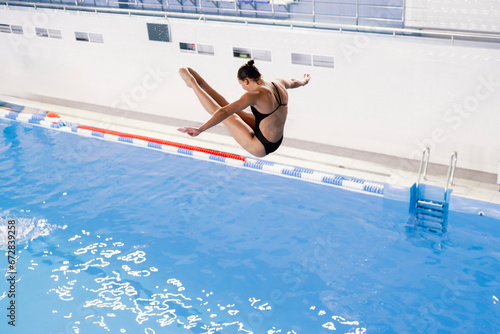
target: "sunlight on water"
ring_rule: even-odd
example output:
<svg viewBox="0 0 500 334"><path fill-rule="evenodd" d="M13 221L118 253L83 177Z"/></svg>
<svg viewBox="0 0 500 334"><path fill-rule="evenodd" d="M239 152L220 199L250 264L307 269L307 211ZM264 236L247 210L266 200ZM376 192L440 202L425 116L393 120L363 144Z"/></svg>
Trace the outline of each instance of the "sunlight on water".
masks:
<svg viewBox="0 0 500 334"><path fill-rule="evenodd" d="M64 322L71 321L71 333L82 333L87 331L89 325L107 332L131 333L137 330L136 325L143 326L144 333L157 333L159 329L167 326L188 330L197 329L207 333L212 333L229 330L245 333L255 333L241 321L240 307L248 307L270 317L275 312L271 302L261 297L251 297L239 307L234 303L221 304L212 302L214 292L205 290L198 292L188 291L181 281L174 277L164 279L160 269L148 263L147 255L142 246L127 247L125 243L108 238L102 238L85 229L67 239L64 249L73 256L67 256L52 268L50 278L57 285L47 290L47 294L56 296L62 303L52 311L53 316ZM19 244L25 243L36 238L48 235L58 228L44 219L28 218L17 218L16 223ZM327 316L326 310L317 310L318 319L325 318L321 327L329 331L337 331L342 325L351 327L351 334L363 334L366 330L356 321L349 321L339 316ZM4 250L7 244L6 234L8 212L2 212L0 219L0 229L1 233L0 246ZM65 303L74 303L80 301L87 312L65 312ZM131 317L136 324L131 328L124 325L117 329L117 320ZM287 330L273 327L265 332L269 334L280 333L297 334L295 330ZM141 281L152 276L156 287L148 290L143 287L149 283ZM34 271L38 269L38 262L32 259L27 268ZM95 277L95 269L107 274L102 277ZM54 254L50 251L45 250L42 257ZM190 314L187 310L194 310L194 314ZM313 306L309 309L314 311L317 307ZM6 298L4 293L0 299Z"/></svg>
<svg viewBox="0 0 500 334"><path fill-rule="evenodd" d="M161 274L161 270L147 264L147 253L141 250L137 250L124 254L125 243L113 242L112 238L107 238L101 242L86 242L93 237L89 232L82 230L82 233L68 239L69 244L82 244L72 253L78 256L71 261L66 260L58 267L52 270L51 278L59 285L49 290L49 294L55 294L64 303L75 299L84 300L83 308L92 311L79 316L72 313L60 315L64 318L73 320L72 329L74 333L81 333L81 323L90 323L107 331L117 331L108 323L117 317L121 319L132 316L137 324L144 326L144 333L155 333L155 328L170 326L182 327L188 330L195 328L201 329L206 333L212 333L223 330L230 330L251 333L240 321L216 321L217 316L226 319L237 315L240 311L232 304L214 306L211 300L213 293L203 290L199 294L188 292L181 281L175 278L163 279L156 277L157 281L164 283L156 286L154 291L147 295L142 287L147 284L139 279ZM89 283L80 282L80 278L87 279L81 275L94 268L106 269L111 263L113 268L121 268L122 270L113 270L104 277L96 277ZM269 310L271 306L255 298L250 298L251 307L261 310ZM198 314L190 314L185 311L194 308ZM120 333L128 333L127 328L120 328ZM54 310L53 313L64 312L60 310ZM199 312L205 308L208 312ZM142 288L139 292L138 285Z"/></svg>
<svg viewBox="0 0 500 334"><path fill-rule="evenodd" d="M349 321L344 318L340 316L335 315L330 318L334 321L330 320L323 324L322 327L328 330L333 331L337 331L337 326L336 328L335 324L339 325L356 326L360 326L360 325L359 321ZM366 333L366 328L362 327L355 327L354 326L353 331L346 332L346 334L362 334ZM318 311L317 315L320 316L324 316L328 313L326 311L322 309ZM316 306L311 306L310 308L311 312L316 310Z"/></svg>

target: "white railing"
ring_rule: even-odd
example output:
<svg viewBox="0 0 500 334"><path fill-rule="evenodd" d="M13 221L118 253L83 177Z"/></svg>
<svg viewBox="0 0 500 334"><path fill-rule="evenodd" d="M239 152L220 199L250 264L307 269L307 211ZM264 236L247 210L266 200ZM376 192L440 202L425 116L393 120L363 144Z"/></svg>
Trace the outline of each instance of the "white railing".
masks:
<svg viewBox="0 0 500 334"><path fill-rule="evenodd" d="M75 0L77 5L59 3L0 0L0 4L8 6L29 6L43 8L52 8L68 10L103 12L110 13L132 14L209 20L273 25L305 27L338 30L371 32L398 35L409 35L446 38L452 41L459 38L494 42L500 42L500 33L485 33L430 29L412 28L404 28L404 3L401 8L402 14L401 19L361 17L365 20L369 20L371 24L360 24L359 8L363 6L356 0L355 5L357 9L355 16L343 15L333 15L319 14L313 7L310 13L300 13L276 9L285 6L294 6L302 1L295 1L286 5L278 4L278 0L273 0L266 6L270 6L270 10L259 10L257 5L254 10L241 9L245 3L236 1L234 6L223 8L215 7L214 3L222 3L222 1L210 0L192 0L198 5L187 7L193 12L178 11L179 7L184 11L182 3L194 3L190 0L157 0L159 5L166 9L117 8L119 3L147 8L149 4L136 0L129 2L122 0L106 0L106 6L89 5L85 0ZM336 19L345 18L353 19L353 24L336 23ZM386 26L390 23L400 22L402 27L396 27ZM309 0L312 4L327 3L323 0ZM317 19L327 17L331 21L325 22ZM273 17L258 17L265 14ZM212 3L212 7L208 8L208 3ZM257 17L250 17L249 14L253 14ZM354 21L359 21L356 25Z"/></svg>
<svg viewBox="0 0 500 334"><path fill-rule="evenodd" d="M416 186L418 189L422 176L425 181L426 177L429 160L430 154L430 149L431 148L427 147L423 150L419 169L419 171Z"/></svg>
<svg viewBox="0 0 500 334"><path fill-rule="evenodd" d="M401 27L404 25L402 12L404 6L363 4L358 0L155 0L50 0L28 1L20 0L13 1L5 0L0 2L14 5L25 4L41 7L52 6L73 9L71 5L88 8L105 8L109 12L113 12L117 9L126 9L133 14L135 10L169 12L181 13L212 14L223 16L240 16L270 18L281 20L294 20L300 22L311 22L336 23L349 21L349 24L355 25L362 24L362 20L369 20L374 22L378 25L389 25ZM403 4L405 0L401 0Z"/></svg>
<svg viewBox="0 0 500 334"><path fill-rule="evenodd" d="M450 160L450 164L448 170L446 185L445 189L444 198L445 203L449 202L448 201L449 194L448 193L449 188L454 185L453 184L457 160L457 152L453 152L451 155Z"/></svg>

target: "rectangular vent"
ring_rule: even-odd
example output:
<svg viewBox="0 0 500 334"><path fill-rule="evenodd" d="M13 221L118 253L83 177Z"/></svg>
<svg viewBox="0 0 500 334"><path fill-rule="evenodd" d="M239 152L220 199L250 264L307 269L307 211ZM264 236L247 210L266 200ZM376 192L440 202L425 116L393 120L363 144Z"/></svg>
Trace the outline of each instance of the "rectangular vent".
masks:
<svg viewBox="0 0 500 334"><path fill-rule="evenodd" d="M212 45L207 45L197 44L197 52L198 54L207 55L215 55L214 48L214 46Z"/></svg>
<svg viewBox="0 0 500 334"><path fill-rule="evenodd" d="M303 65L311 66L312 64L312 56L309 54L292 53L291 56L291 58L292 64Z"/></svg>
<svg viewBox="0 0 500 334"><path fill-rule="evenodd" d="M266 61L270 62L272 60L271 55L271 51L265 50L259 50L253 49L252 51L253 59L262 61Z"/></svg>
<svg viewBox="0 0 500 334"><path fill-rule="evenodd" d="M61 31L60 30L52 29L48 29L49 37L52 38L58 39L62 39Z"/></svg>
<svg viewBox="0 0 500 334"><path fill-rule="evenodd" d="M6 24L0 24L0 32L5 33L11 33L10 25Z"/></svg>
<svg viewBox="0 0 500 334"><path fill-rule="evenodd" d="M12 25L11 27L12 33L17 34L21 34L21 35L23 34L23 30L22 26Z"/></svg>
<svg viewBox="0 0 500 334"><path fill-rule="evenodd" d="M48 39L48 33L47 29L43 28L35 28L36 36L41 37L47 37Z"/></svg>
<svg viewBox="0 0 500 334"><path fill-rule="evenodd" d="M187 52L196 53L196 44L192 43L188 43L180 42L179 45L181 51L183 52Z"/></svg>
<svg viewBox="0 0 500 334"><path fill-rule="evenodd" d="M233 57L238 58L251 58L251 51L250 49L235 47L233 47Z"/></svg>
<svg viewBox="0 0 500 334"><path fill-rule="evenodd" d="M89 38L88 33L84 32L75 32L75 37L77 41L81 41L88 42L89 40Z"/></svg>
<svg viewBox="0 0 500 334"><path fill-rule="evenodd" d="M170 39L169 28L167 24L161 24L147 23L147 28L148 32L149 40L155 41L170 42Z"/></svg>
<svg viewBox="0 0 500 334"><path fill-rule="evenodd" d="M90 42L99 43L103 43L103 38L102 34L93 33L89 33L89 38Z"/></svg>
<svg viewBox="0 0 500 334"><path fill-rule="evenodd" d="M313 66L317 67L334 68L334 59L333 57L325 56L313 55Z"/></svg>

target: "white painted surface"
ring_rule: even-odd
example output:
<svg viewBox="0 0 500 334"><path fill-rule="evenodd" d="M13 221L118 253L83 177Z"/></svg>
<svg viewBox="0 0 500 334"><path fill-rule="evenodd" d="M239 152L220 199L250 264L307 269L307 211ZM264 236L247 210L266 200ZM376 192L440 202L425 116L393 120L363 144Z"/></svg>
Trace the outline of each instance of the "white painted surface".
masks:
<svg viewBox="0 0 500 334"><path fill-rule="evenodd" d="M289 118L286 128L286 137L408 158L420 159L421 150L428 144L431 148L431 162L446 164L452 151L459 152L458 167L496 173L500 156L500 52L499 46L468 42L452 43L442 40L391 36L211 22L41 10L14 10L0 9L0 24L23 25L25 36L0 33L0 94L29 98L50 97L89 103L123 109L125 118L127 109L204 123L208 116L177 74L178 66L190 66L196 69L231 102L243 93L236 80L236 71L244 61L232 57L232 46L272 51L272 62L256 62L266 79L312 74L310 86L290 91ZM335 57L335 70L291 64L291 52L331 56ZM148 41L146 22L170 23L172 43ZM215 45L215 57L179 52L179 42ZM75 41L74 31L102 33L104 44ZM62 30L62 40L34 36L34 26Z"/></svg>

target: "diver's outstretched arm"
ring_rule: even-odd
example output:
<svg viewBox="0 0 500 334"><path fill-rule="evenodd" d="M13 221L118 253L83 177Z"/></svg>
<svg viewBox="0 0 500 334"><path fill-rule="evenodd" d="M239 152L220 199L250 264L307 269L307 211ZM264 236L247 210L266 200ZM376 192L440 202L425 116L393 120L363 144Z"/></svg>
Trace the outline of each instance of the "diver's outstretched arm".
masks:
<svg viewBox="0 0 500 334"><path fill-rule="evenodd" d="M296 88L307 85L309 82L311 78L309 74L304 74L304 77L300 79L293 79L295 78L289 79L276 79L280 82L281 82L286 89L291 89Z"/></svg>

